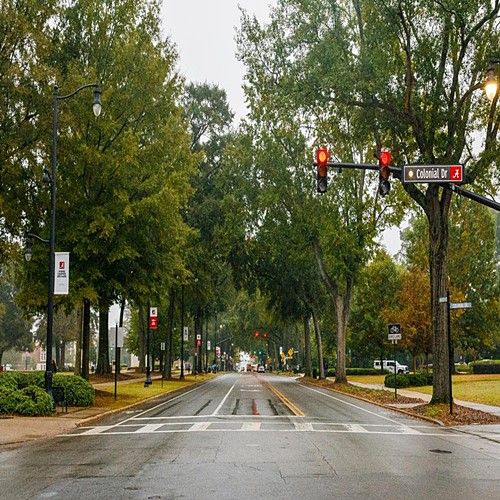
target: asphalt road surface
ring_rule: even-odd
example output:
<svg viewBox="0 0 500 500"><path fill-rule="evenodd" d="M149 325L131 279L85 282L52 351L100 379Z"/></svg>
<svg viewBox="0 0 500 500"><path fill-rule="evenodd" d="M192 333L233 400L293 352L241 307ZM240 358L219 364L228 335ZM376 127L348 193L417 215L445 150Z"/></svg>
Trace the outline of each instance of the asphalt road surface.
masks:
<svg viewBox="0 0 500 500"><path fill-rule="evenodd" d="M138 410L125 412L69 434L0 453L0 499L51 498L78 499L160 499L332 499L336 498L413 499L500 498L500 445L491 441L434 425L335 393L298 384L294 379L266 374L226 374L182 394Z"/></svg>

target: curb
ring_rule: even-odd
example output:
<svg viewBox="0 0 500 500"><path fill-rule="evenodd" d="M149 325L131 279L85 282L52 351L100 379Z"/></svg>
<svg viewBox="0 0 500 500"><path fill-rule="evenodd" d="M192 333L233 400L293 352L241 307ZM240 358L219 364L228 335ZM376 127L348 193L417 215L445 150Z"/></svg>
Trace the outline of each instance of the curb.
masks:
<svg viewBox="0 0 500 500"><path fill-rule="evenodd" d="M128 405L123 407L118 408L106 411L93 416L87 417L75 423L76 427L80 427L83 425L91 423L100 419L143 404L156 399L167 396L168 397L177 395L204 384L208 382L213 379L209 379L191 384L182 388L177 389L173 391L155 395Z"/></svg>
<svg viewBox="0 0 500 500"><path fill-rule="evenodd" d="M396 408L377 402L370 400L360 396L346 393L342 391L336 390L329 387L320 386L316 384L305 381L298 382L316 387L320 387L336 393L340 394L372 404L383 408L407 415L414 418L424 420L433 423L437 424L443 427L446 427L444 423L438 420L428 416L415 414L407 411L403 409Z"/></svg>

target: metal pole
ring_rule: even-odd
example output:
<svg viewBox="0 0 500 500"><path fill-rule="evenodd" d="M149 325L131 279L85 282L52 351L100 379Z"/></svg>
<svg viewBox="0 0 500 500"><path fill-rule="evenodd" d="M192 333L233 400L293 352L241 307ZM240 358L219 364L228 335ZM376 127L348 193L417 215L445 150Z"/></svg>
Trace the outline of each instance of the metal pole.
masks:
<svg viewBox="0 0 500 500"><path fill-rule="evenodd" d="M452 385L452 374L453 368L452 349L451 326L450 303L450 293L447 289L447 320L448 352L449 390L449 402L450 414L453 414L453 408Z"/></svg>
<svg viewBox="0 0 500 500"><path fill-rule="evenodd" d="M115 333L115 361L114 392L114 398L116 401L117 397L117 388L118 368L118 325L116 322Z"/></svg>
<svg viewBox="0 0 500 500"><path fill-rule="evenodd" d="M184 285L182 285L181 288L181 365L180 380L184 380Z"/></svg>
<svg viewBox="0 0 500 500"><path fill-rule="evenodd" d="M56 222L56 186L57 164L58 114L58 96L59 90L57 86L54 86L53 93L53 118L52 141L51 168L50 186L51 204L50 226L49 247L48 299L47 304L47 324L46 347L45 390L53 400L52 389L52 376L53 378L52 365L53 325L53 307L54 285L55 259L55 244Z"/></svg>
<svg viewBox="0 0 500 500"><path fill-rule="evenodd" d="M397 400L397 383L396 364L396 345L397 341L395 340L393 340L393 349L394 367L394 373L395 393L395 400Z"/></svg>

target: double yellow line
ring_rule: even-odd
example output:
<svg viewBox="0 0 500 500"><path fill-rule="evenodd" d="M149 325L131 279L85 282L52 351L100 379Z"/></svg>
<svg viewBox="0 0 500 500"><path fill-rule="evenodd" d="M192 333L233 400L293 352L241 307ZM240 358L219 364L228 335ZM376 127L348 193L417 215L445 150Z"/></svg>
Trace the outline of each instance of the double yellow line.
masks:
<svg viewBox="0 0 500 500"><path fill-rule="evenodd" d="M304 417L304 413L280 391L270 383L266 381L261 382L296 416Z"/></svg>

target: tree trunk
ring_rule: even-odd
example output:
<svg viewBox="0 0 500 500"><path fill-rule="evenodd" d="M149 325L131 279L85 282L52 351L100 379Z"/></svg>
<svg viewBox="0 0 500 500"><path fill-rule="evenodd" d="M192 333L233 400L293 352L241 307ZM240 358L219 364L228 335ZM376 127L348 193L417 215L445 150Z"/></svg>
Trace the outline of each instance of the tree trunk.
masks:
<svg viewBox="0 0 500 500"><path fill-rule="evenodd" d="M428 218L429 228L429 254L431 297L433 340L433 388L432 403L449 403L449 372L447 334L447 311L448 303L440 302L440 298L446 297L447 287L448 221L448 215L451 196L447 191L443 192L441 203L439 199L439 192L436 187L436 191L429 201L426 213Z"/></svg>
<svg viewBox="0 0 500 500"><path fill-rule="evenodd" d="M84 379L89 380L89 365L90 343L90 299L84 299L83 304L82 332L82 361L81 374Z"/></svg>
<svg viewBox="0 0 500 500"><path fill-rule="evenodd" d="M310 318L309 314L306 314L303 319L304 319L304 354L305 376L312 376L311 363L311 356L310 333L310 327L309 322Z"/></svg>
<svg viewBox="0 0 500 500"><path fill-rule="evenodd" d="M175 304L175 292L173 286L170 291L169 303L167 321L167 336L165 344L166 345L165 358L163 373L165 378L170 379L172 376L171 368L172 364L173 331L174 314Z"/></svg>
<svg viewBox="0 0 500 500"><path fill-rule="evenodd" d="M109 359L109 340L108 335L109 305L108 301L101 299L99 301L99 332L98 355L96 374L106 374L111 373L111 369Z"/></svg>
<svg viewBox="0 0 500 500"><path fill-rule="evenodd" d="M315 332L317 347L317 351L319 371L319 379L325 379L325 374L323 358L322 345L322 339L318 321L316 313L314 308L311 309L312 313L313 323Z"/></svg>

